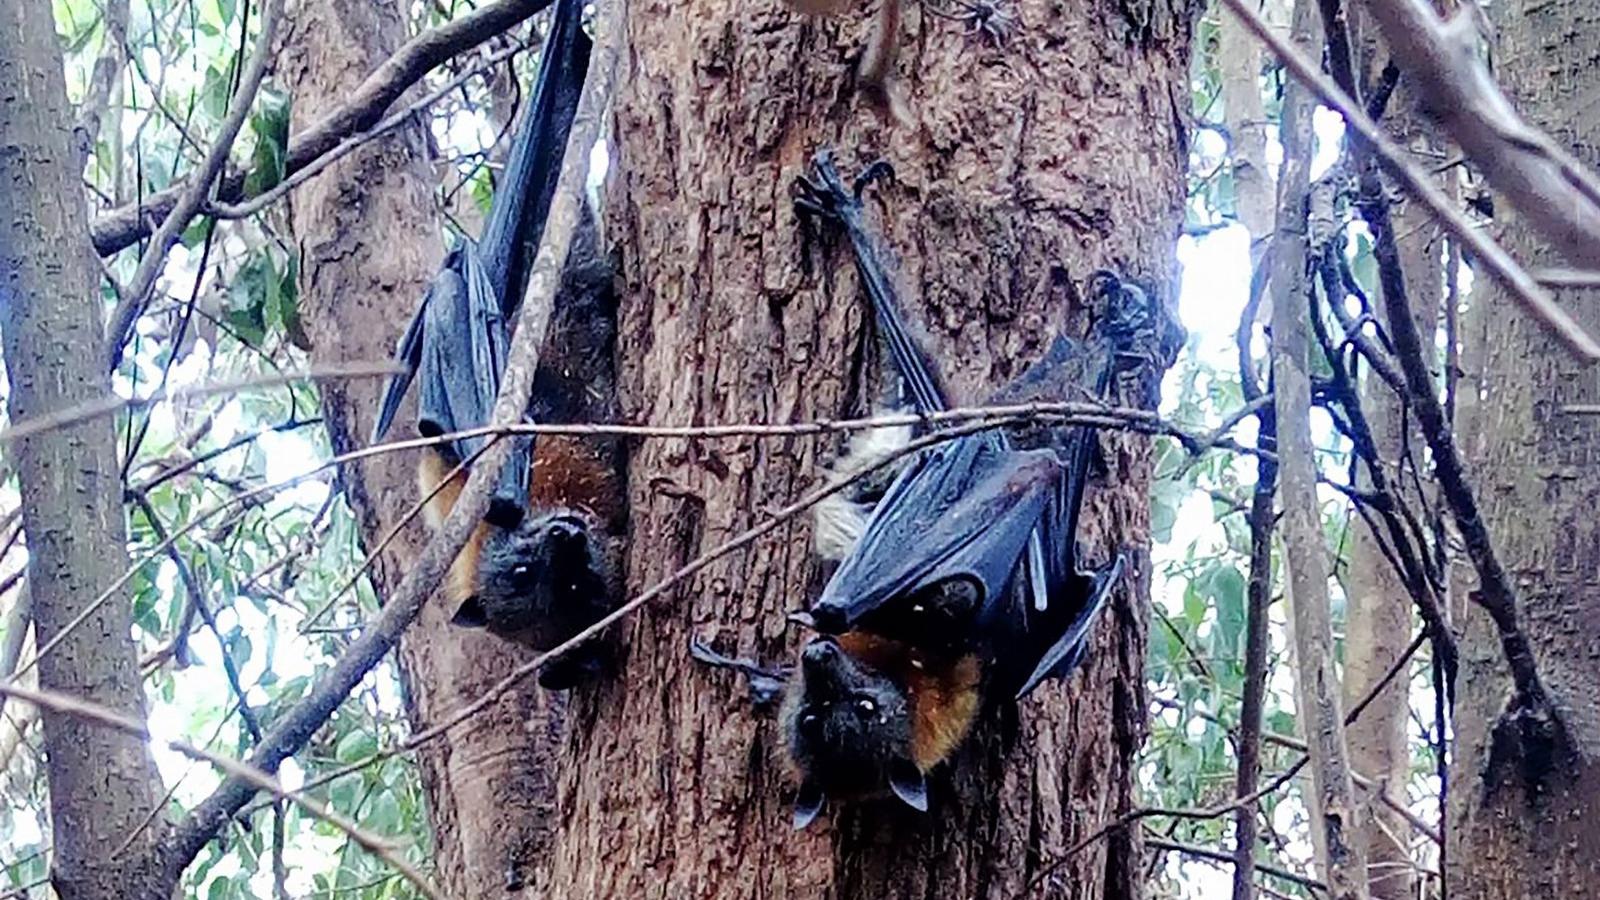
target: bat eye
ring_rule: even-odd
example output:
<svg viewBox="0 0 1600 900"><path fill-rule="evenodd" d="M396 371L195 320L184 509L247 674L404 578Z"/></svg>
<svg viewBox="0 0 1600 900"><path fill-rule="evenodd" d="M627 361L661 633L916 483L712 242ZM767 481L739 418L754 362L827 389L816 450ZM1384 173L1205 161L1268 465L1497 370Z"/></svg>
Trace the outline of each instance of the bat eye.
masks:
<svg viewBox="0 0 1600 900"><path fill-rule="evenodd" d="M531 571L531 567L526 564L518 564L512 568L512 574L518 577L525 577L529 575Z"/></svg>
<svg viewBox="0 0 1600 900"><path fill-rule="evenodd" d="M862 698L864 699L859 700L857 705L862 711L868 714L873 714L876 710L876 705L873 700Z"/></svg>

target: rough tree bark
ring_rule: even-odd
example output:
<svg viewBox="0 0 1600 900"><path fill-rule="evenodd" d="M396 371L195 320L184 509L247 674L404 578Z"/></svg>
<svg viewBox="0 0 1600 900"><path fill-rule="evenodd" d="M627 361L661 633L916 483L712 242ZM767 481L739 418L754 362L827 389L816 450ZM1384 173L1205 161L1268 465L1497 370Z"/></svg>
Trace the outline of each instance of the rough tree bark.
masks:
<svg viewBox="0 0 1600 900"><path fill-rule="evenodd" d="M1594 663L1600 652L1600 534L1594 512L1600 500L1600 420L1562 412L1564 405L1600 403L1600 378L1559 349L1525 316L1507 313L1511 302L1488 287L1491 323L1477 352L1485 394L1474 409L1480 452L1473 469L1497 547L1521 589L1523 621L1537 655L1541 676L1561 713L1574 753L1532 760L1495 752L1510 743L1496 740L1493 727L1507 700L1509 685L1494 630L1482 610L1471 606L1464 617L1456 733L1450 860L1452 895L1464 900L1594 895L1600 892L1600 823L1593 811L1600 788L1600 671ZM1600 121L1584 111L1600 86L1593 60L1600 51L1600 11L1584 3L1511 1L1494 7L1499 38L1496 70L1523 114L1592 167L1600 162ZM1520 258L1539 265L1559 261L1509 214L1503 214L1502 239ZM1589 296L1575 295L1567 308L1590 333L1600 332L1600 311Z"/></svg>
<svg viewBox="0 0 1600 900"><path fill-rule="evenodd" d="M899 74L920 125L888 130L853 93L852 69L870 30L867 10L811 21L773 2L634 2L614 132L609 234L622 248L626 286L619 343L628 418L678 423L806 420L860 411L871 330L851 267L837 251L818 255L815 275L805 275L789 186L818 148L838 147L845 168L885 156L897 166L898 182L874 188L873 213L899 262L898 286L956 391L971 400L1023 369L1059 327L1083 330L1077 290L1092 269L1110 264L1152 280L1170 295L1174 270L1171 245L1182 215L1190 8L1181 0L1107 4L1030 0L1007 7L1020 21L1010 44L997 49L908 3ZM802 636L783 619L820 587L805 524L788 527L717 564L620 628L627 658L622 678L574 700L561 768L560 831L552 881L566 897L1018 897L1043 863L1132 805L1131 762L1145 731L1142 673L1146 633L1148 444L1143 439L1109 438L1111 478L1092 489L1082 539L1092 558L1133 547L1138 577L1118 594L1097 629L1091 661L1066 685L1049 684L1024 706L1014 745L1002 750L993 729L935 784L936 814L924 818L887 807L855 808L797 835L788 824L793 790L781 768L776 723L752 713L739 683L693 664L684 650L691 634L738 653L784 662ZM834 447L810 439L646 442L632 455L630 586L641 590L815 483ZM1137 838L1123 832L1074 856L1045 887L1048 896L1138 897Z"/></svg>
<svg viewBox="0 0 1600 900"><path fill-rule="evenodd" d="M293 227L299 249L302 309L316 362L387 359L442 257L443 245L433 192L437 176L430 163L431 148L423 127L409 125L338 162L293 194ZM418 753L435 838L437 883L451 897L488 897L501 895L511 880L540 889L555 786L547 760L563 716L558 696L539 690L530 678L523 687L439 740L430 742ZM407 5L393 0L306 0L299 5L280 70L294 95L292 134L340 105L349 90L406 39ZM402 640L399 656L413 728L420 730L473 699L528 658L527 651L486 634L449 626L450 610L429 604ZM369 549L388 533L416 500L415 452L378 456L342 471L342 483ZM373 380L323 385L323 410L335 453L366 445L376 414L381 383ZM371 571L380 598L398 583L427 533L419 520L405 529ZM414 400L410 400L391 439L413 436Z"/></svg>
<svg viewBox="0 0 1600 900"><path fill-rule="evenodd" d="M103 319L98 270L86 240L87 218L80 178L84 152L75 136L51 5L43 0L17 0L0 9L0 324L11 391L8 414L18 422L110 396L110 379L100 365ZM23 526L28 536L28 580L38 646L49 646L128 567L120 479L111 418L99 417L25 439L7 449L19 476ZM43 717L53 832L52 884L62 900L112 900L143 876L165 827L159 819L135 838L125 854L109 853L135 832L161 801L161 784L145 741L66 716L47 712ZM141 719L146 714L132 633L132 609L126 591L120 590L37 662L39 687L83 698Z"/></svg>

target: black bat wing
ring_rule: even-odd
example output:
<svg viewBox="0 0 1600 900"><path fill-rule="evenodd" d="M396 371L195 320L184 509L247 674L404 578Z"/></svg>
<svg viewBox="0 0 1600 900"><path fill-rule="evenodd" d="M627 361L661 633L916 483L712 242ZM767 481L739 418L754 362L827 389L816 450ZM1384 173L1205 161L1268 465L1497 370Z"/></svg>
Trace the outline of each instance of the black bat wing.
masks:
<svg viewBox="0 0 1600 900"><path fill-rule="evenodd" d="M505 368L509 339L508 327L475 245L469 242L456 249L425 297L420 359L418 429L422 435L432 437L481 427L489 422ZM526 436L510 436L514 449L497 482L486 519L498 525L514 526L527 508L530 439ZM452 440L449 453L458 461L470 459L481 450L491 436L479 435Z"/></svg>
<svg viewBox="0 0 1600 900"><path fill-rule="evenodd" d="M562 159L585 79L593 43L581 27L585 0L557 0L551 27L544 43L533 88L479 243L484 266L508 320L513 319L521 301L526 278L541 239L558 180Z"/></svg>
<svg viewBox="0 0 1600 900"><path fill-rule="evenodd" d="M1011 586L1059 474L1060 461L1052 452L1011 451L975 435L960 438L927 452L903 472L876 507L860 540L809 611L820 629L839 632L858 625L866 618L894 612L929 588L959 578L975 588L968 614L986 622L1008 603Z"/></svg>
<svg viewBox="0 0 1600 900"><path fill-rule="evenodd" d="M554 21L544 47L531 103L522 115L503 181L497 191L480 242L466 241L448 255L397 347L396 357L405 369L387 383L374 431L375 442L389 430L410 382L419 381L418 432L429 437L487 426L505 369L511 318L520 303L523 280L544 228L592 46L582 29L583 0L558 0ZM496 485L486 519L504 527L514 526L526 511L532 436L513 436L514 449ZM452 441L446 454L458 461L472 458L490 437L476 436Z"/></svg>
<svg viewBox="0 0 1600 900"><path fill-rule="evenodd" d="M1043 604L1016 599L1020 609L1001 627L1020 628L1012 644L1017 652L998 657L1003 661L1001 681L1021 699L1047 678L1067 676L1082 660L1088 648L1089 632L1122 572L1123 562L1120 554L1105 566L1085 570L1079 566L1075 535L1086 465L1064 467L1052 488L1038 527L1046 553L1044 564L1046 591ZM1093 433L1085 429L1081 439L1093 442ZM1088 454L1085 450L1077 455L1086 462Z"/></svg>

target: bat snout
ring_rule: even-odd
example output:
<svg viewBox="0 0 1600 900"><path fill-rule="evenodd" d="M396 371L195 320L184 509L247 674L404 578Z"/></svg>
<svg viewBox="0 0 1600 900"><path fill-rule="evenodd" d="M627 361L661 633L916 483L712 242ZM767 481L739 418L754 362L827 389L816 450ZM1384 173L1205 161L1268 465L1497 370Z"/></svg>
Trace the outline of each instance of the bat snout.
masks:
<svg viewBox="0 0 1600 900"><path fill-rule="evenodd" d="M820 637L812 640L806 645L801 654L802 662L808 669L816 667L827 667L832 665L839 659L842 651L838 644L830 638Z"/></svg>

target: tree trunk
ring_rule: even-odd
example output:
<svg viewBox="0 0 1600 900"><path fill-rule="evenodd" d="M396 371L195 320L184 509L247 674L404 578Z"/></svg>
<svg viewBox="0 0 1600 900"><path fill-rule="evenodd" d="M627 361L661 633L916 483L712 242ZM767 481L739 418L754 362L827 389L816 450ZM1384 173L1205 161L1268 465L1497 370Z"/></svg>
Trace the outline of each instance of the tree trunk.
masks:
<svg viewBox="0 0 1600 900"><path fill-rule="evenodd" d="M302 307L316 362L387 359L443 256L428 140L422 127L408 125L336 163L293 195L293 228L299 245ZM417 753L435 835L437 884L451 897L493 897L504 893L510 881L540 887L554 786L548 759L562 720L561 700L528 680L519 690ZM406 39L406 5L392 0L308 0L300 5L280 70L294 93L292 132L318 119L344 100L348 91ZM478 631L450 626L451 611L431 603L406 633L399 652L412 725L420 731L476 697L528 658L527 651ZM343 470L342 479L367 547L375 547L416 501L416 452L378 456ZM323 385L323 408L335 453L365 446L375 420L381 382L372 380ZM380 598L397 585L427 534L420 521L407 527L371 570ZM391 440L414 436L414 399L400 415Z"/></svg>
<svg viewBox="0 0 1600 900"><path fill-rule="evenodd" d="M0 13L0 322L10 386L9 415L16 423L110 397L110 378L100 366L103 321L98 269L86 241L87 220L81 181L82 151L74 133L51 6L44 0L9 0ZM4 448L18 471L23 526L28 537L28 573L37 642L42 650L61 640L38 661L39 687L89 700L142 720L145 713L127 592L121 588L80 625L61 635L128 567L128 559L113 418L94 417L78 424L44 432ZM120 898L127 883L143 880L165 826L159 818L139 832L123 855L109 852L134 835L161 801L161 785L146 741L68 716L46 712L43 717L53 832L52 883L62 900Z"/></svg>
<svg viewBox="0 0 1600 900"><path fill-rule="evenodd" d="M899 263L896 285L956 394L973 401L1021 371L1061 328L1083 333L1079 287L1094 268L1108 265L1151 280L1169 297L1175 276L1171 245L1183 215L1190 11L1182 0L1110 5L1032 0L1006 6L1020 24L1002 49L907 4L899 74L919 126L889 130L854 93L852 71L872 24L865 10L813 21L771 2L634 3L615 119L609 233L622 248L625 286L619 347L626 417L673 423L793 422L860 412L871 399L862 368L873 334L853 270L838 251L815 254L815 275L805 275L789 187L817 149L835 146L846 169L885 156L897 166L897 181L872 189L871 212ZM1148 441L1109 436L1111 478L1092 488L1080 537L1091 560L1130 547L1138 575L1117 594L1097 627L1090 661L1066 684L1049 684L1023 705L1015 741L1004 749L991 724L935 787L931 817L872 806L838 810L801 834L789 827L793 786L783 772L777 724L752 712L740 684L693 664L685 652L690 635L772 662L787 662L802 636L783 619L821 587L805 523L784 528L708 569L620 627L626 662L621 678L575 699L561 767L560 832L552 882L568 897L1021 897L1042 865L1133 805L1132 760L1145 732ZM804 439L643 442L632 456L630 591L642 590L817 483L832 443ZM1048 896L1138 897L1136 834L1123 831L1083 849L1053 873Z"/></svg>
<svg viewBox="0 0 1600 900"><path fill-rule="evenodd" d="M1367 523L1355 525L1344 582L1347 598L1343 698L1347 709L1365 697L1406 649L1414 632L1411 596ZM1351 768L1400 805L1407 806L1411 764L1408 731L1410 720L1410 680L1397 676L1347 729ZM1430 337L1436 332L1443 287L1439 233L1427 211L1414 203L1396 210L1395 227L1417 328ZM1416 896L1409 842L1413 831L1405 819L1373 797L1365 827L1370 889L1375 900L1411 900ZM1407 421L1403 398L1370 370L1362 386L1362 403L1380 459L1393 464L1408 445L1415 465L1423 465L1423 443L1419 435L1405 445ZM1426 144L1426 127L1412 114L1413 104L1402 88L1389 107L1397 113L1387 118L1391 132L1407 146ZM1389 469L1389 483L1402 487L1410 477Z"/></svg>
<svg viewBox="0 0 1600 900"><path fill-rule="evenodd" d="M1594 512L1600 501L1600 421L1561 411L1565 405L1600 403L1600 379L1549 340L1542 329L1488 285L1493 322L1479 356L1486 395L1474 411L1482 453L1473 468L1498 551L1520 588L1522 623L1537 654L1541 677L1555 701L1574 752L1551 759L1517 759L1493 730L1511 689L1489 616L1473 606L1465 616L1456 723L1450 862L1452 895L1459 898L1584 897L1600 894L1600 822L1593 810L1600 787L1600 668L1595 667L1600 629L1600 523ZM1499 38L1496 68L1522 113L1591 166L1600 163L1600 119L1577 112L1600 87L1600 72L1592 63L1600 48L1600 14L1587 2L1512 0L1494 7ZM1510 213L1503 213L1502 236L1514 254L1531 265L1558 263ZM1590 333L1600 332L1600 312L1589 295L1575 295L1567 308Z"/></svg>

